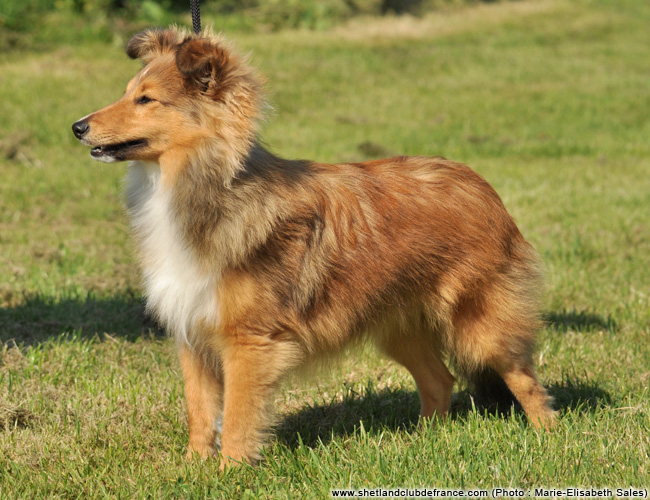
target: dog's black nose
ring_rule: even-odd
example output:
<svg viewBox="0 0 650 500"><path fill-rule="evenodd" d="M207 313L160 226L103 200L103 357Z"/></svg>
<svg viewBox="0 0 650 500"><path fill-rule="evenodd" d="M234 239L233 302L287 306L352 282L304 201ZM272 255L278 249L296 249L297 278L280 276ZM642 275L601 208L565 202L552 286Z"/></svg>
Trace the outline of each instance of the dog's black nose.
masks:
<svg viewBox="0 0 650 500"><path fill-rule="evenodd" d="M88 123L82 120L80 120L72 125L72 128L73 132L78 139L80 139L86 134L89 129L89 127Z"/></svg>

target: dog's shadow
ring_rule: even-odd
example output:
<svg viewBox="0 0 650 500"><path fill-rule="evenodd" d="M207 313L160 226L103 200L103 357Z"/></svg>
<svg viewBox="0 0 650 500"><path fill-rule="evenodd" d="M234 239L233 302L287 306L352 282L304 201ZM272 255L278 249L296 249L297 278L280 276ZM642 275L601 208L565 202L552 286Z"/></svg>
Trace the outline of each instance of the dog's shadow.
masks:
<svg viewBox="0 0 650 500"><path fill-rule="evenodd" d="M370 388L360 395L349 394L340 401L309 406L285 416L276 428L276 438L279 443L292 449L302 446L314 447L321 443L326 444L334 438L352 435L362 425L367 432L396 431L400 430L407 431L414 429L419 420L419 401L417 392L403 389L384 389L378 392ZM610 406L613 402L611 395L597 384L576 378L566 377L562 381L553 383L547 388L554 401L554 407L561 414L568 410L579 413L590 413L603 406ZM478 412L482 415L505 418L513 412L523 415L523 411L516 401L485 404L476 402L467 389L454 394L450 415L451 420L467 418L471 412Z"/></svg>
<svg viewBox="0 0 650 500"><path fill-rule="evenodd" d="M105 297L97 297L90 294L83 297L53 298L38 294L25 295L17 306L0 307L0 344L13 343L27 346L41 343L53 338L68 334L83 338L102 338L105 334L133 341L144 335L162 336L163 332L156 322L145 311L144 302L137 292L128 290L122 294Z"/></svg>
<svg viewBox="0 0 650 500"><path fill-rule="evenodd" d="M324 404L318 404L305 407L284 417L275 429L276 441L293 449L303 445L314 447L320 442L327 444L334 436L344 436L353 434L361 422L366 430L370 431L382 429L401 430L411 429L418 421L419 403L417 392L400 389L385 389L378 391L368 388L361 394L349 393L340 401Z"/></svg>
<svg viewBox="0 0 650 500"><path fill-rule="evenodd" d="M566 310L546 312L543 317L544 321L548 328L557 333L564 333L568 331L587 331L596 329L599 330L614 331L617 325L611 316L605 317L584 311Z"/></svg>

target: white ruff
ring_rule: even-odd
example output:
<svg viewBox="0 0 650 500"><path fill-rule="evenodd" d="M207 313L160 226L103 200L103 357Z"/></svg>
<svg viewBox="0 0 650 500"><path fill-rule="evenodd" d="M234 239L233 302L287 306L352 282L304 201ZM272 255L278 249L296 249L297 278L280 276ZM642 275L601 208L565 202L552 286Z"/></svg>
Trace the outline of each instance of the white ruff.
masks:
<svg viewBox="0 0 650 500"><path fill-rule="evenodd" d="M162 186L160 182L160 167L154 163L131 162L126 179L126 197L129 215L142 267L147 297L147 306L179 341L183 341L192 347L192 332L198 321L217 326L219 317L216 289L219 277L216 272L202 269L196 256L183 236L171 212L171 190Z"/></svg>

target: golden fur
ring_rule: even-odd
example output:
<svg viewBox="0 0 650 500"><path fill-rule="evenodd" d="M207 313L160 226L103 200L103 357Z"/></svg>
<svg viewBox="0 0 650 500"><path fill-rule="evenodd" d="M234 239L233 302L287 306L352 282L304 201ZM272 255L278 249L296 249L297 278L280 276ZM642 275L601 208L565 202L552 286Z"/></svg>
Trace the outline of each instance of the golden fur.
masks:
<svg viewBox="0 0 650 500"><path fill-rule="evenodd" d="M491 185L467 167L441 158L401 157L363 163L334 165L277 158L257 140L258 123L264 104L259 76L221 38L208 33L199 36L172 29L146 31L131 38L126 52L146 65L129 83L122 99L76 122L72 129L84 144L94 147L90 154L103 161L131 160L127 182L127 202L150 308L176 338L184 378L190 430L188 453L208 456L215 453L215 420L223 413L222 454L224 461L256 461L272 414L273 392L288 371L341 348L356 338L367 338L411 372L418 388L423 417L444 416L448 412L454 379L444 361L453 362L458 372L480 385L483 377L501 376L535 426L550 426L554 417L546 391L537 381L531 365L535 334L539 324L537 295L541 285L536 253L526 242Z"/></svg>

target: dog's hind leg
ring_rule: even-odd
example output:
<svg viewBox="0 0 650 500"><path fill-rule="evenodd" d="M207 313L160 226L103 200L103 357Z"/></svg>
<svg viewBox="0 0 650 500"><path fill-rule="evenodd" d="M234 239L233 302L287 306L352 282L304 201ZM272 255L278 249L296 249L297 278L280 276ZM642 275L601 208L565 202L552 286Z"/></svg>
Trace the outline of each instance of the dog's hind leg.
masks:
<svg viewBox="0 0 650 500"><path fill-rule="evenodd" d="M203 458L213 455L216 437L215 423L220 411L223 389L221 374L218 366L202 355L191 350L182 344L179 348L179 356L185 384L185 394L189 424L189 441L187 453L188 459L196 453Z"/></svg>
<svg viewBox="0 0 650 500"><path fill-rule="evenodd" d="M530 363L526 363L522 365L514 363L507 363L496 367L498 372L514 395L520 403L531 422L535 427L548 429L553 426L555 419L555 413L551 408L551 399L548 395L546 390L538 381Z"/></svg>
<svg viewBox="0 0 650 500"><path fill-rule="evenodd" d="M442 360L439 349L427 338L423 336L397 335L388 339L383 339L379 344L380 349L391 358L406 368L414 378L420 399L421 407L420 413L422 417L429 418L434 416L445 417L450 407L454 378Z"/></svg>

